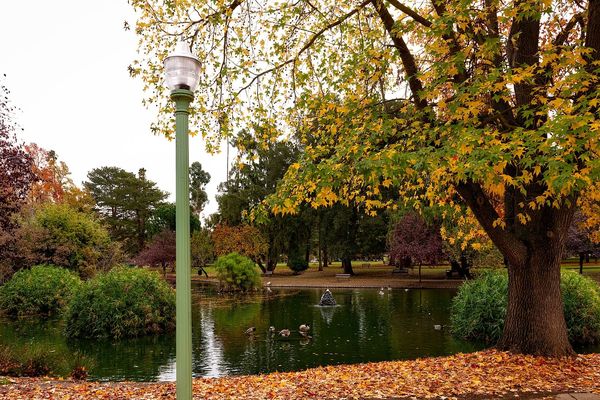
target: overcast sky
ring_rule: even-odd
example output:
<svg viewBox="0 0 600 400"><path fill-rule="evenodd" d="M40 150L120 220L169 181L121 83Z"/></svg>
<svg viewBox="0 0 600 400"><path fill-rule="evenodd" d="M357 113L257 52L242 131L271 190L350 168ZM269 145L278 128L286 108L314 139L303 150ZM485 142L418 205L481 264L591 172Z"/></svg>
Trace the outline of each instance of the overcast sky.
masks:
<svg viewBox="0 0 600 400"><path fill-rule="evenodd" d="M134 27L135 17L126 0L91 1L87 0L1 0L0 7L0 74L7 74L5 82L11 93L12 104L20 109L16 119L24 130L20 137L22 141L36 143L48 150L54 150L69 167L74 181L80 185L89 170L102 166L117 166L136 173L140 167L146 168L148 178L155 181L161 189L169 192L174 201L175 183L175 143L150 133L149 126L155 115L141 104L143 94L141 81L129 77L127 67L136 56L136 38L133 32L123 30L124 20ZM206 155L201 138L190 138L190 162L199 161L212 177L208 190L210 202L204 214L213 213L217 207L214 197L218 183L225 179L226 162L224 153L216 156Z"/></svg>

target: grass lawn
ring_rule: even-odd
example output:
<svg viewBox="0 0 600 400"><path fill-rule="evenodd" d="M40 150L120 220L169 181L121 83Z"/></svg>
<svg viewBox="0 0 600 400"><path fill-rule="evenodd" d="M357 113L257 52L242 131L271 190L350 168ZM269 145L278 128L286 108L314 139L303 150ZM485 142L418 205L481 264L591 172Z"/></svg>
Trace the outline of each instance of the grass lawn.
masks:
<svg viewBox="0 0 600 400"><path fill-rule="evenodd" d="M393 267L386 265L381 261L368 261L356 260L352 262L355 276L344 281L336 278L336 274L342 273L341 262L333 262L322 271L318 271L318 263L310 263L308 269L301 274L295 276L285 263L279 263L272 275L266 276L263 279L290 286L312 286L318 287L325 286L359 286L374 287L390 285L394 287L405 287L397 282L418 281L419 277L419 268L415 267L409 270L408 274L392 274ZM455 283L452 287L458 286L462 280L455 278L450 280L446 276L446 270L450 269L449 265L438 265L434 266L421 266L421 279L425 281L432 281L436 280ZM600 262L590 261L592 262L584 264L584 274L600 283ZM562 262L562 270L579 271L578 259L567 259ZM213 265L209 265L205 269L211 282L216 279L216 273ZM197 269L192 268L192 278L196 280L206 279L205 274L199 275ZM172 279L174 274L168 269L167 274ZM482 269L475 269L471 270L476 274ZM158 272L162 273L161 268L156 268Z"/></svg>

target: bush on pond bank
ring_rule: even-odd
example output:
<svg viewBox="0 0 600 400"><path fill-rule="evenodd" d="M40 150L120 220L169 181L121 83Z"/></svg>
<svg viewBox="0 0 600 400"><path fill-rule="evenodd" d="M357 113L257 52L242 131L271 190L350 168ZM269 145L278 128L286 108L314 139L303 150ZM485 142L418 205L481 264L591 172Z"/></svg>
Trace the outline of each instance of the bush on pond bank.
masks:
<svg viewBox="0 0 600 400"><path fill-rule="evenodd" d="M299 257L290 260L288 264L290 269L294 272L295 276L296 275L308 269L309 265L305 258Z"/></svg>
<svg viewBox="0 0 600 400"><path fill-rule="evenodd" d="M231 253L227 255L219 257L214 265L216 273L220 283L221 289L229 291L246 291L253 290L261 285L260 275L253 261L237 253Z"/></svg>
<svg viewBox="0 0 600 400"><path fill-rule="evenodd" d="M66 334L70 337L83 337L90 338L109 337L113 338L130 337L160 333L174 329L175 323L175 291L160 277L158 273L136 268L118 267L108 272L100 275L85 283L73 298L66 314Z"/></svg>
<svg viewBox="0 0 600 400"><path fill-rule="evenodd" d="M0 311L11 316L43 315L47 316L60 313L70 300L75 290L80 287L81 281L77 274L64 268L48 265L39 265L27 270L21 270L14 274L10 281L0 287Z"/></svg>
<svg viewBox="0 0 600 400"><path fill-rule="evenodd" d="M487 271L478 278L463 285L454 299L451 308L451 319L452 331L455 335L467 339L480 341L490 344L496 343L502 334L507 309L508 279L506 271ZM572 344L586 345L600 342L600 287L593 281L574 272L566 271L561 273L561 290L569 339Z"/></svg>
<svg viewBox="0 0 600 400"><path fill-rule="evenodd" d="M85 379L92 363L88 358L78 353L73 356L68 356L61 352L57 352L44 346L34 344L24 349L17 350L8 346L0 345L0 376L30 377L49 376L69 376L73 379Z"/></svg>

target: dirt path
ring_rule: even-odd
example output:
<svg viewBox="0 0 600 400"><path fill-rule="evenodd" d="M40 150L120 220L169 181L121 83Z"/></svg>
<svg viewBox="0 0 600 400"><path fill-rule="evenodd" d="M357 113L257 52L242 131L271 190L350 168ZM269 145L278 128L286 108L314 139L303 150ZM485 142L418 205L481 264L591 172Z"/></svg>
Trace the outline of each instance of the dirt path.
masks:
<svg viewBox="0 0 600 400"><path fill-rule="evenodd" d="M354 276L348 277L335 277L339 271L307 271L300 275L295 276L291 274L278 273L268 276L263 276L263 283L271 282L271 287L305 287L328 288L343 288L347 287L356 288L379 288L383 287L402 288L458 288L464 281L460 279L430 278L422 278L420 282L417 276L412 276L392 274L389 268L385 269L381 268L359 269Z"/></svg>
<svg viewBox="0 0 600 400"><path fill-rule="evenodd" d="M421 281L419 280L418 269L411 270L408 274L392 274L392 267L379 264L372 265L368 263L362 263L353 267L355 275L348 277L336 276L342 273L342 269L338 267L329 267L320 272L313 267L299 275L295 275L285 267L278 267L272 275L263 275L262 279L265 286L269 281L271 287L307 288L379 288L383 287L402 288L457 288L465 281L457 278L449 279L445 277L445 268L423 268ZM212 276L208 277L192 274L192 280L217 284L217 280ZM167 274L167 279L174 282L175 274Z"/></svg>

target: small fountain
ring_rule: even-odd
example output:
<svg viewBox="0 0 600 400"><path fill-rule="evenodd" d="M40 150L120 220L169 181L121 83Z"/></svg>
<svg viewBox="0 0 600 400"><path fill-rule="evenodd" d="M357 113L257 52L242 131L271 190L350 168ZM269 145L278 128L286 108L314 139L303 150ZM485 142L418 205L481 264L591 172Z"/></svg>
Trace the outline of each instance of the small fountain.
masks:
<svg viewBox="0 0 600 400"><path fill-rule="evenodd" d="M319 306L336 306L337 304L332 294L329 289L325 289L327 290L323 293L319 303Z"/></svg>

